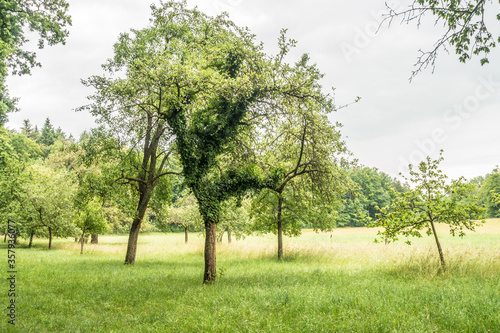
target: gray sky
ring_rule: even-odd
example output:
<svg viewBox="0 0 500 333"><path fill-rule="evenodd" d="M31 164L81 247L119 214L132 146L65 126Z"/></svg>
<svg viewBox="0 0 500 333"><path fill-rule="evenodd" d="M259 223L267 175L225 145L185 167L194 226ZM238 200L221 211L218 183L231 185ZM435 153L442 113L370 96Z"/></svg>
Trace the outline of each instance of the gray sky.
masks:
<svg viewBox="0 0 500 333"><path fill-rule="evenodd" d="M375 34L385 7L383 0L329 1L323 0L187 0L190 7L195 5L211 16L225 10L239 26L248 26L268 52L275 52L280 28L288 28L288 36L299 41L289 60L294 62L303 53L307 53L326 76L322 83L326 91L336 87L336 100L339 105L350 103L358 96L362 97L361 101L332 115L331 120L341 122L348 146L361 163L396 176L410 163L416 164L427 155L437 156L440 149L444 149L443 171L453 178L463 176L470 178L488 173L500 162L500 72L499 49L494 50L490 57L492 64L481 67L476 57L466 64L459 63L456 54L440 52L434 73L429 69L420 74L410 83L409 78L420 49L429 50L440 35L442 28L434 26L430 17L420 29L394 22L391 27L384 26ZM37 52L42 68L34 69L31 77L9 77L8 83L11 96L19 97L21 112L9 115L8 128L20 128L24 118L41 127L46 117L50 117L54 125L78 137L82 131L94 127L93 118L88 114L72 110L87 103L86 96L93 92L81 84L80 80L102 72L100 65L112 56L112 47L119 33L148 26L150 1L138 0L69 0L73 22L67 44L50 47ZM410 2L406 0L391 1L394 7L405 8ZM492 19L491 30L500 31L499 22Z"/></svg>

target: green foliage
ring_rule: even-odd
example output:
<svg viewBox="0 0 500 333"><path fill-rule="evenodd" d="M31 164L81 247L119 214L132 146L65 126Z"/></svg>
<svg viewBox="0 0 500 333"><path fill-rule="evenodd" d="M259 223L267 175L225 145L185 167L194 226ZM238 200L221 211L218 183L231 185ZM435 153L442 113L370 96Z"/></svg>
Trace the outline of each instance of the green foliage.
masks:
<svg viewBox="0 0 500 333"><path fill-rule="evenodd" d="M394 199L391 205L381 208L376 222L371 226L384 227L385 231L379 231L380 236L389 240L397 240L399 235L407 237L422 237L420 230L425 230L428 235L432 235L431 223L446 223L450 228L450 233L461 237L465 236L464 229L474 230L475 226L480 225L480 221L483 210L478 204L476 198L472 197L474 187L469 183L464 182L463 178L447 182L447 178L438 167L443 158L433 160L428 157L426 161L420 163L416 172L410 166L410 182L415 186L400 194L393 190Z"/></svg>
<svg viewBox="0 0 500 333"><path fill-rule="evenodd" d="M343 226L356 227L365 226L368 221L376 219L377 207L384 207L390 205L394 196L389 189L393 188L400 193L404 189L396 179L392 179L389 175L379 171L375 168L361 167L354 167L348 170L349 177L356 185L355 190L347 192L343 197L344 200L343 207L339 210L340 214L338 222L338 226Z"/></svg>
<svg viewBox="0 0 500 333"><path fill-rule="evenodd" d="M47 117L45 121L44 125L42 128L40 137L38 138L38 142L43 145L48 146L52 146L54 143L56 138L56 134L52 124L51 123L49 118Z"/></svg>
<svg viewBox="0 0 500 333"><path fill-rule="evenodd" d="M65 237L74 236L76 231L73 222L72 224L74 214L73 197L76 189L74 184L66 171L53 169L41 164L33 164L26 168L26 178L20 186L21 190L19 203L21 211L20 214L26 218L20 220L26 222L25 228L39 236Z"/></svg>
<svg viewBox="0 0 500 333"><path fill-rule="evenodd" d="M184 193L171 205L163 205L161 211L156 216L156 226L161 230L170 231L170 225L172 224L180 226L187 229L195 230L199 230L204 222L199 212L199 208L195 198L192 194Z"/></svg>
<svg viewBox="0 0 500 333"><path fill-rule="evenodd" d="M15 74L21 75L26 74L30 74L31 68L41 65L37 62L35 53L23 49L24 45L29 42L26 29L30 32L37 32L39 36L38 41L38 48L43 48L45 44L52 45L61 43L64 44L69 32L64 28L68 25L72 25L70 17L67 13L68 7L67 0L5 0L0 3L0 84L0 124L2 126L7 119L6 113L16 110L15 103L16 100L9 97L8 91L5 85L5 79L9 69Z"/></svg>
<svg viewBox="0 0 500 333"><path fill-rule="evenodd" d="M444 223L448 225L453 236L457 234L461 237L465 236L464 228L474 231L476 226L484 222L480 221L483 208L477 203L477 198L473 196L475 185L470 183L466 183L463 178L447 182L447 177L439 168L439 164L443 159L441 155L438 160L433 160L429 157L420 163L416 172L410 164L410 181L414 186L401 194L393 190L394 199L391 205L381 208L377 220L371 226L381 227L385 229L377 233L388 242L398 239L399 234L406 237L422 237L420 230L426 229L426 235L434 235L443 267L445 268L444 258L435 228L435 223ZM412 243L407 239L408 244Z"/></svg>
<svg viewBox="0 0 500 333"><path fill-rule="evenodd" d="M487 217L500 217L500 203L498 200L498 193L500 193L500 169L495 168L492 173L486 175L486 178L479 191L479 196L481 200L485 205L487 210Z"/></svg>
<svg viewBox="0 0 500 333"><path fill-rule="evenodd" d="M108 226L106 223L102 205L97 198L93 198L93 199L86 202L85 206L81 207L75 218L75 224L81 231L81 253L83 253L83 245L85 236L91 234L97 234L102 233L108 230Z"/></svg>

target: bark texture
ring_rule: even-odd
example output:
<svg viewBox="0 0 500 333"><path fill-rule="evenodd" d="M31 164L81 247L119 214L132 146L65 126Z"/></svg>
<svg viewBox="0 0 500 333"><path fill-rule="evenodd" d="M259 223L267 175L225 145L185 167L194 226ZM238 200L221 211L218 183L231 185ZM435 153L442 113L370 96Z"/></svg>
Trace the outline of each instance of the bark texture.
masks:
<svg viewBox="0 0 500 333"><path fill-rule="evenodd" d="M217 237L216 232L217 224L211 221L205 221L205 230L206 234L205 243L205 266L203 283L205 284L214 282L216 278L216 247Z"/></svg>

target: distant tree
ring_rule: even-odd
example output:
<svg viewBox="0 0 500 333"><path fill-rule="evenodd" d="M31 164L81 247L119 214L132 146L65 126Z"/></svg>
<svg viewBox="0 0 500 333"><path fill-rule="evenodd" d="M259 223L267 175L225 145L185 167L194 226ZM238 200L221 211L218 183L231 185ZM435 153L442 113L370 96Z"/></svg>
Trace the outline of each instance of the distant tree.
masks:
<svg viewBox="0 0 500 333"><path fill-rule="evenodd" d="M356 227L365 226L369 219L374 220L378 212L377 207L384 207L388 205L392 202L393 196L389 188L393 188L397 191L401 192L403 188L399 181L393 179L388 175L379 171L375 168L361 167L354 167L348 170L348 174L350 178L356 185L356 190L347 192L343 195L344 203L339 212L340 214L338 222L338 226L345 226Z"/></svg>
<svg viewBox="0 0 500 333"><path fill-rule="evenodd" d="M32 139L35 140L37 139L35 135L35 130L32 125L29 119L25 119L24 121L23 119L23 126L21 129L21 133L22 133L27 136L27 137Z"/></svg>
<svg viewBox="0 0 500 333"><path fill-rule="evenodd" d="M68 14L68 3L64 0L2 0L0 7L0 22L1 26L0 41L0 124L1 127L7 119L6 114L16 109L15 104L16 100L9 97L8 91L5 85L5 79L8 74L9 69L15 74L21 75L26 74L30 74L31 68L41 65L36 61L36 53L25 50L23 47L29 41L26 32L26 28L31 32L39 33L38 48L42 49L46 43L49 45L64 44L69 32L64 28L68 25L71 25L71 20Z"/></svg>
<svg viewBox="0 0 500 333"><path fill-rule="evenodd" d="M487 210L487 216L493 218L500 217L500 203L498 203L494 194L500 193L500 170L498 167L493 170L493 172L487 175L484 182L481 187L479 191L479 196L481 200L485 205Z"/></svg>
<svg viewBox="0 0 500 333"><path fill-rule="evenodd" d="M72 201L75 190L75 186L68 176L66 172L55 170L40 164L33 164L25 170L28 176L27 180L21 185L21 190L20 199L22 211L30 216L30 225L26 226L31 230L37 230L43 236L48 236L49 240L49 250L52 246L52 241L53 237L67 237L75 235L75 226L73 223L73 203Z"/></svg>
<svg viewBox="0 0 500 333"><path fill-rule="evenodd" d="M199 229L203 224L203 220L199 212L198 203L197 205L196 199L192 194L184 193L183 195L178 197L176 201L171 205L164 205L162 210L157 218L160 220L156 223L161 229L165 230L169 224L174 224L180 226L184 229L185 239L185 243L188 244L188 233L189 229Z"/></svg>
<svg viewBox="0 0 500 333"><path fill-rule="evenodd" d="M51 123L49 118L47 117L41 131L41 135L37 138L39 143L48 147L53 145L56 139L56 133Z"/></svg>
<svg viewBox="0 0 500 333"><path fill-rule="evenodd" d="M496 20L500 20L500 14L492 12L493 10L487 7L488 0L444 0L440 1L430 0L414 0L412 4L409 8L401 11L394 9L388 6L389 12L386 20L391 21L396 18L401 18L402 22L410 23L413 22L419 26L423 17L427 14L433 15L436 19L436 25L441 22L447 29L443 36L438 39L434 45L433 49L429 51L422 51L415 64L416 68L412 73L412 78L429 65L434 68L436 59L440 50L447 50L447 46L451 46L455 51L459 58L460 62L466 62L473 55L480 56L481 66L489 62L488 56L492 48L496 47L496 43L500 41L500 34L495 35L488 27L489 24L494 25L494 17L496 14ZM488 22L490 16L493 22Z"/></svg>
<svg viewBox="0 0 500 333"><path fill-rule="evenodd" d="M31 231L24 227L25 225L19 222L26 220L29 222L29 217L25 218L25 216L21 214L23 211L20 206L21 184L25 183L26 174L23 172L28 165L41 156L41 151L39 146L32 140L28 138L23 134L15 134L9 131L4 128L0 127L0 225L3 231L7 229L7 223L9 219L16 221L16 226L23 228L18 230L17 234L22 237L31 235Z"/></svg>
<svg viewBox="0 0 500 333"><path fill-rule="evenodd" d="M392 190L395 197L392 203L388 206L381 208L376 220L371 226L385 228L377 234L387 241L396 241L399 235L417 237L422 237L420 231L426 229L427 236L434 235L443 271L446 269L444 255L437 235L435 223L443 223L448 225L453 236L457 234L461 237L465 236L464 229L473 230L485 220L481 221L483 209L477 204L477 198L473 198L474 184L466 183L463 178L447 182L447 177L439 169L439 164L443 159L441 155L438 160L433 160L429 157L418 165L418 170L414 171L411 164L409 181L414 185L403 193Z"/></svg>
<svg viewBox="0 0 500 333"><path fill-rule="evenodd" d="M233 236L237 240L245 237L253 232L251 227L250 214L251 199L248 196L240 200L232 199L225 202L221 207L220 217L218 226L220 230L219 232L218 241L222 243L224 232L227 232L228 243L232 243Z"/></svg>
<svg viewBox="0 0 500 333"><path fill-rule="evenodd" d="M81 254L83 254L84 240L86 235L91 234L98 234L104 232L109 229L106 223L102 205L95 197L93 200L87 202L86 204L77 214L75 221L76 226L81 229Z"/></svg>

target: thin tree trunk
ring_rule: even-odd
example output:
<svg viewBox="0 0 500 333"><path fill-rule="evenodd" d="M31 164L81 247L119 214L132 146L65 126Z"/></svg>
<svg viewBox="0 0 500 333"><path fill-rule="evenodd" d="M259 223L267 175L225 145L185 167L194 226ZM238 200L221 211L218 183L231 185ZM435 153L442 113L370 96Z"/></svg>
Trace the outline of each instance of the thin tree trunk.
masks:
<svg viewBox="0 0 500 333"><path fill-rule="evenodd" d="M4 244L6 242L7 236L7 232L4 236Z"/></svg>
<svg viewBox="0 0 500 333"><path fill-rule="evenodd" d="M52 241L52 228L50 227L48 228L49 232L49 250L51 249Z"/></svg>
<svg viewBox="0 0 500 333"><path fill-rule="evenodd" d="M228 227L227 231L228 235L228 244L231 244L232 240L231 233L231 229Z"/></svg>
<svg viewBox="0 0 500 333"><path fill-rule="evenodd" d="M278 231L277 229L278 237L278 260L282 260L283 258L283 235L282 214L282 209L283 199L281 195L280 193L278 201L277 219L277 223Z"/></svg>
<svg viewBox="0 0 500 333"><path fill-rule="evenodd" d="M185 244L189 243L188 242L188 228L186 227L184 227L185 231Z"/></svg>
<svg viewBox="0 0 500 333"><path fill-rule="evenodd" d="M91 234L91 244L98 244L98 234Z"/></svg>
<svg viewBox="0 0 500 333"><path fill-rule="evenodd" d="M226 229L222 229L222 230L218 237L217 238L217 242L222 243L223 237L225 230Z"/></svg>
<svg viewBox="0 0 500 333"><path fill-rule="evenodd" d="M205 222L205 230L206 234L205 243L205 254L204 252L205 259L205 263L204 278L203 283L206 284L215 282L216 276L216 232L217 224L209 220Z"/></svg>
<svg viewBox="0 0 500 333"><path fill-rule="evenodd" d="M81 238L81 254L83 254L84 242L84 233L83 231Z"/></svg>
<svg viewBox="0 0 500 333"><path fill-rule="evenodd" d="M33 231L30 235L29 246L29 248L32 248L32 244L34 235Z"/></svg>
<svg viewBox="0 0 500 333"><path fill-rule="evenodd" d="M78 242L79 240L77 236L75 236L75 242Z"/></svg>
<svg viewBox="0 0 500 333"><path fill-rule="evenodd" d="M443 273L446 270L444 257L442 249L435 229L434 223L431 220L430 222L431 226L438 249L440 260L443 269Z"/></svg>

